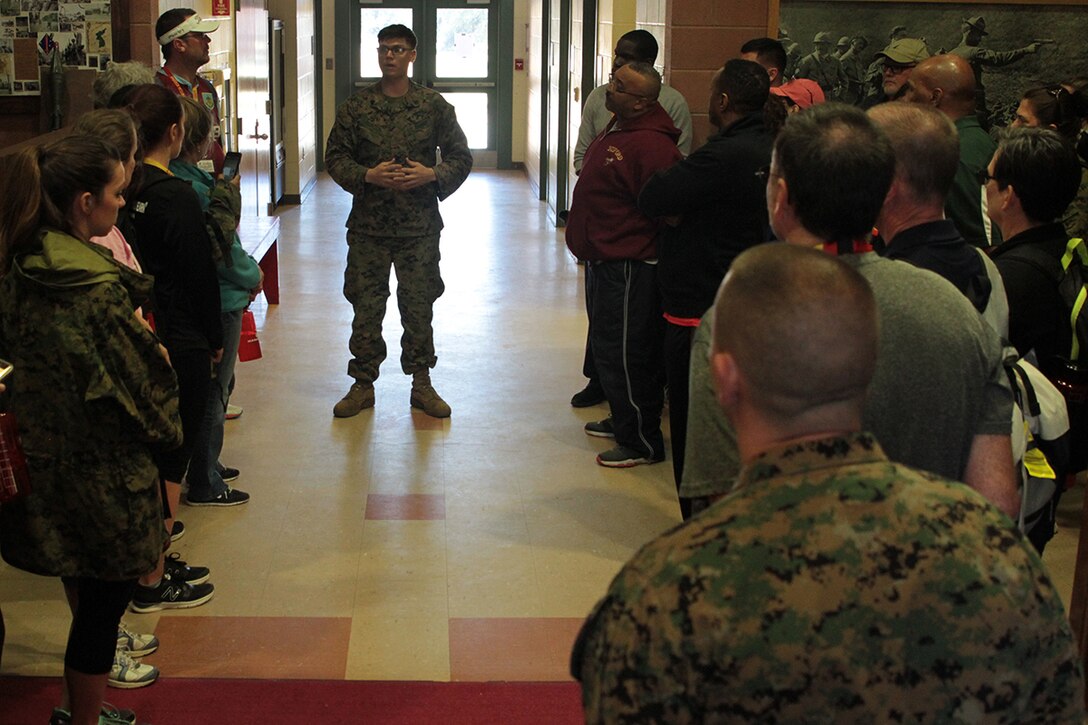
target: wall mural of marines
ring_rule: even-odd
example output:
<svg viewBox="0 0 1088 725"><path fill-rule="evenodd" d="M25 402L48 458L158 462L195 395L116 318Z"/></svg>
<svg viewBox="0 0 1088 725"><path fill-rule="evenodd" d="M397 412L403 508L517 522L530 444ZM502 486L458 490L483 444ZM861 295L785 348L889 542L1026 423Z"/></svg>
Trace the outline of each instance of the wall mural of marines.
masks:
<svg viewBox="0 0 1088 725"><path fill-rule="evenodd" d="M867 107L886 99L884 94L886 70L894 76L887 86L898 90L894 77L916 65L919 46L929 55L952 53L967 59L976 75L979 116L986 126L1005 126L1013 119L1022 95L1029 88L1059 83L1088 74L1088 46L1082 41L1088 26L1082 6L984 5L788 1L782 3L779 38L786 48L790 62L785 75L809 78L819 83L829 99ZM833 39L839 39L837 53L833 52ZM904 56L902 46L913 51Z"/></svg>

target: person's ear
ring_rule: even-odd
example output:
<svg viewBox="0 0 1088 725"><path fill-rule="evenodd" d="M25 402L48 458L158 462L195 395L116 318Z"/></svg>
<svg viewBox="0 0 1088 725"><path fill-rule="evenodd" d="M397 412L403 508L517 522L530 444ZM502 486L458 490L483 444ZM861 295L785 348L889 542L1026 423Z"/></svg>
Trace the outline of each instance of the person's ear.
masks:
<svg viewBox="0 0 1088 725"><path fill-rule="evenodd" d="M84 212L89 214L93 210L96 200L95 195L88 191L85 191L78 196L81 208Z"/></svg>
<svg viewBox="0 0 1088 725"><path fill-rule="evenodd" d="M723 115L727 111L730 101L728 94L724 92L721 92L719 97L720 111Z"/></svg>
<svg viewBox="0 0 1088 725"><path fill-rule="evenodd" d="M773 86L775 82L779 75L779 69L772 67L767 69L771 85Z"/></svg>
<svg viewBox="0 0 1088 725"><path fill-rule="evenodd" d="M739 400L740 388L740 375L736 360L730 353L721 351L711 352L710 361L711 375L718 404L725 410L733 409Z"/></svg>

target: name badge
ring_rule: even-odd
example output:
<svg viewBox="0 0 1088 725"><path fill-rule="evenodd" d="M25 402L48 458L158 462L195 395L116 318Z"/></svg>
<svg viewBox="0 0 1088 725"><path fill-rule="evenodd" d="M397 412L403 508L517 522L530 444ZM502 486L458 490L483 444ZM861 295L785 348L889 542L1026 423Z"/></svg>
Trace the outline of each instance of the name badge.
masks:
<svg viewBox="0 0 1088 725"><path fill-rule="evenodd" d="M199 168L207 173L214 175L215 171L214 161L210 159L200 159L197 164L198 168Z"/></svg>

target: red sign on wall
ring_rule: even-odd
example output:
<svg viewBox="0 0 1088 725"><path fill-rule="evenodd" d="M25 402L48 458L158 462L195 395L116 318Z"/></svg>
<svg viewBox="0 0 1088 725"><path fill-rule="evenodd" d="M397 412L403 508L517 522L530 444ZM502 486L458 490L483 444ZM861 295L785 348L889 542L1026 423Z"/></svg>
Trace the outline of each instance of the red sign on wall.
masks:
<svg viewBox="0 0 1088 725"><path fill-rule="evenodd" d="M231 13L231 0L212 0L212 16L221 17L229 17Z"/></svg>

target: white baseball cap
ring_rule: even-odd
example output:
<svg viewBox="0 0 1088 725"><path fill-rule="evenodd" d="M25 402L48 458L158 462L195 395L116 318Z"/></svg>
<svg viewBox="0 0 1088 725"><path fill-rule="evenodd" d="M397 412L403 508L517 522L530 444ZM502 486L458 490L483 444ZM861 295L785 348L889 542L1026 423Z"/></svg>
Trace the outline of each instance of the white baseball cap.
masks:
<svg viewBox="0 0 1088 725"><path fill-rule="evenodd" d="M161 46L167 45L176 39L191 32L197 32L208 33L213 32L218 29L220 23L216 21L205 21L199 16L194 14L186 18L176 26L157 38L158 42Z"/></svg>

